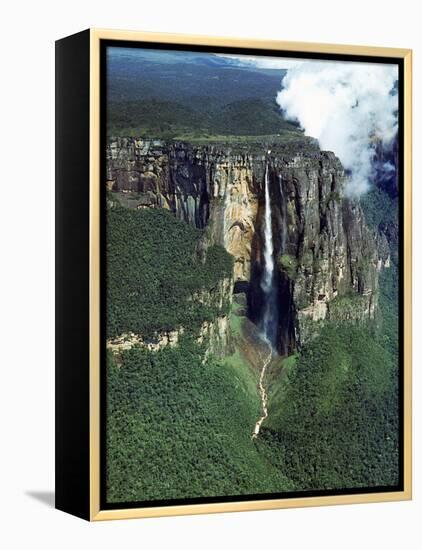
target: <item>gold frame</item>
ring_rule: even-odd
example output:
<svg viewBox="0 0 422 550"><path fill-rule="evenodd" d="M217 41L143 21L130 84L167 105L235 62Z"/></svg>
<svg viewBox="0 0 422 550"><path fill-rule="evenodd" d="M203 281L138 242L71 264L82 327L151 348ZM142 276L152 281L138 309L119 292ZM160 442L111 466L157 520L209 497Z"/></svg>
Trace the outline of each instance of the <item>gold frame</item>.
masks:
<svg viewBox="0 0 422 550"><path fill-rule="evenodd" d="M152 33L98 29L90 29L90 275L90 521L120 519L272 509L344 504L368 503L407 500L412 499L412 402L411 362L412 314L411 310L412 258L412 197L411 193L412 163L412 50L404 49L358 46L242 39L161 33ZM259 500L224 503L176 505L154 507L105 510L100 510L100 268L100 203L99 199L100 187L100 43L101 39L152 42L170 44L217 46L280 51L289 51L387 57L404 60L404 230L403 238L404 250L404 338L404 490L380 493Z"/></svg>

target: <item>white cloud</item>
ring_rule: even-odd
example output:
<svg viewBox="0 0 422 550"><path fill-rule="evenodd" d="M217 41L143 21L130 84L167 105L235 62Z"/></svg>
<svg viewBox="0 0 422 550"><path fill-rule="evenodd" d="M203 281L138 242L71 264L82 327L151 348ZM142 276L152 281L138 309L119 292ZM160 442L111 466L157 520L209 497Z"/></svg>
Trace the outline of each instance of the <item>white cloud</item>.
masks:
<svg viewBox="0 0 422 550"><path fill-rule="evenodd" d="M397 133L397 115L398 103L397 96L391 93L398 76L397 65L345 62L331 62L309 61L290 68L283 80L283 87L277 96L277 102L289 118L299 122L306 134L318 139L322 149L333 151L340 159L346 169L350 170L352 175L347 191L351 194L359 194L369 189L374 151L374 138L388 144Z"/></svg>

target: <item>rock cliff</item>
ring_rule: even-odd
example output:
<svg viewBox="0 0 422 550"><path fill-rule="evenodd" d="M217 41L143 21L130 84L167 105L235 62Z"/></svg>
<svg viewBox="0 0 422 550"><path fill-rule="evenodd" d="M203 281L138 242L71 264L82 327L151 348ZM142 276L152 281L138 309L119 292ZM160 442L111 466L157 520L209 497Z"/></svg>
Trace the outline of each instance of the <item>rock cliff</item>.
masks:
<svg viewBox="0 0 422 550"><path fill-rule="evenodd" d="M172 210L177 217L204 230L203 249L214 243L222 244L234 257L234 292L246 293L249 318L256 323L262 314L263 300L261 285L263 262L264 175L267 165L269 170L274 252L277 268L276 279L279 315L278 342L279 351L283 353L311 338L325 319L356 321L375 317L377 308L378 273L389 261L388 245L367 227L359 202L346 197L343 192L347 176L340 162L333 153L320 151L312 141L273 146L264 144L214 145L196 146L184 143L138 140L130 138L109 139L107 150L107 184L109 201L117 200L129 208L160 207ZM229 327L221 320L221 331L214 328L203 329L209 334L221 334L216 349L224 345L223 325Z"/></svg>

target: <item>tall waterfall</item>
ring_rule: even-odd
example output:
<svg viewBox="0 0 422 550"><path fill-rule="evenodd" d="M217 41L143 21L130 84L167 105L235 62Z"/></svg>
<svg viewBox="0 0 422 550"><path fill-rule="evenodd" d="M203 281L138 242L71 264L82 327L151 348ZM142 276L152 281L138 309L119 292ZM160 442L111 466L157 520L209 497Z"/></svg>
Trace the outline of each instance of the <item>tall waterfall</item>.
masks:
<svg viewBox="0 0 422 550"><path fill-rule="evenodd" d="M269 292L272 286L272 282L274 271L274 259L273 255L274 251L272 232L272 218L270 198L269 187L269 182L268 165L265 172L265 207L264 230L264 272L262 282L262 287L265 293Z"/></svg>
<svg viewBox="0 0 422 550"><path fill-rule="evenodd" d="M275 346L277 334L277 293L274 281L274 250L272 230L272 217L269 184L269 170L267 164L265 174L265 206L264 229L264 253L263 272L261 282L261 287L263 291L263 297L264 301L263 314L261 321L261 333L264 338L271 346Z"/></svg>
<svg viewBox="0 0 422 550"><path fill-rule="evenodd" d="M281 232L281 248L280 252L283 254L285 251L286 246L287 230L287 209L284 194L281 175L278 176L279 180L280 195L281 203L282 229Z"/></svg>

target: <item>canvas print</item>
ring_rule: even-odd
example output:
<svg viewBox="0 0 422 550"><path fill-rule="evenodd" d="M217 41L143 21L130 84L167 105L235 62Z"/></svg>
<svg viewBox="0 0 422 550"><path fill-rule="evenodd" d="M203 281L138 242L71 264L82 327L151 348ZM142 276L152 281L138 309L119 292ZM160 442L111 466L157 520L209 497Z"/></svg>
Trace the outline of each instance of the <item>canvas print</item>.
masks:
<svg viewBox="0 0 422 550"><path fill-rule="evenodd" d="M105 54L105 121L103 187L104 327L102 376L104 427L102 497L106 506L251 499L390 490L400 487L401 435L399 307L400 303L400 219L399 75L398 64L241 53L108 44Z"/></svg>

